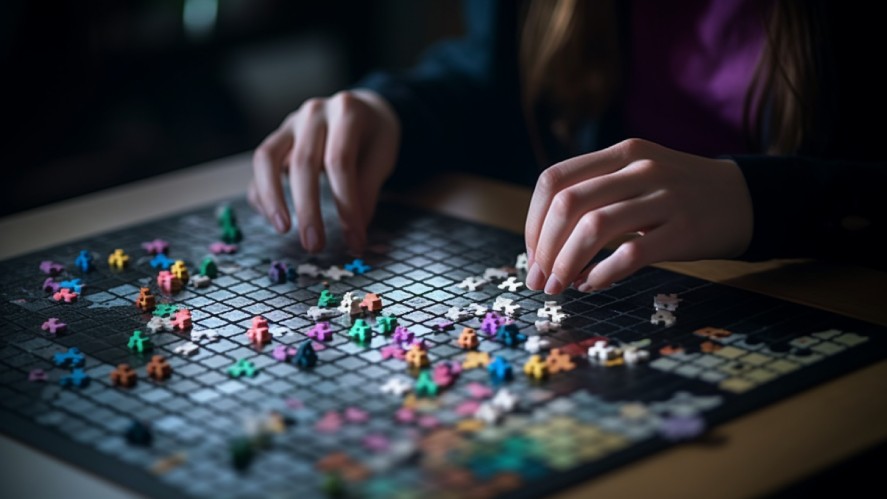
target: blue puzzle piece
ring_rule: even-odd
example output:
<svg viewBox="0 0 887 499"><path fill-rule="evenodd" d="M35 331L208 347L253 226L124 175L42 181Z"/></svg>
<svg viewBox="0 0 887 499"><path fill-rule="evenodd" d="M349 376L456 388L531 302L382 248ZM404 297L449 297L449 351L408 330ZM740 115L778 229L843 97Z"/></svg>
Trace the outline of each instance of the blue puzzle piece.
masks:
<svg viewBox="0 0 887 499"><path fill-rule="evenodd" d="M85 361L85 356L75 347L70 347L67 352L59 352L54 354L54 362L56 366L61 367L67 367L65 366L75 367L83 365Z"/></svg>
<svg viewBox="0 0 887 499"><path fill-rule="evenodd" d="M496 340L510 347L514 347L520 343L526 341L526 336L519 332L517 325L512 323L513 324L505 324L499 327L496 334Z"/></svg>
<svg viewBox="0 0 887 499"><path fill-rule="evenodd" d="M352 272L356 274L363 274L372 269L370 266L364 263L363 259L354 259L352 262L344 265L344 269Z"/></svg>
<svg viewBox="0 0 887 499"><path fill-rule="evenodd" d="M300 368L310 368L315 366L318 358L316 352L313 347L311 340L305 340L299 347L295 357L294 356L293 363Z"/></svg>
<svg viewBox="0 0 887 499"><path fill-rule="evenodd" d="M76 293L81 294L84 286L80 278L76 278L68 280L62 281L59 284L59 288L67 288L71 290Z"/></svg>
<svg viewBox="0 0 887 499"><path fill-rule="evenodd" d="M163 253L159 253L151 259L150 264L152 268L157 269L169 270L175 261Z"/></svg>
<svg viewBox="0 0 887 499"><path fill-rule="evenodd" d="M81 250L79 254L75 260L75 266L85 273L90 271L93 267L93 257L91 253L87 250Z"/></svg>
<svg viewBox="0 0 887 499"><path fill-rule="evenodd" d="M511 380L513 377L513 372L512 368L505 358L497 355L487 367L487 369L492 379L495 383Z"/></svg>
<svg viewBox="0 0 887 499"><path fill-rule="evenodd" d="M90 381L90 376L85 373L82 368L74 368L70 374L61 378L59 382L62 387L74 386L80 388L87 386Z"/></svg>

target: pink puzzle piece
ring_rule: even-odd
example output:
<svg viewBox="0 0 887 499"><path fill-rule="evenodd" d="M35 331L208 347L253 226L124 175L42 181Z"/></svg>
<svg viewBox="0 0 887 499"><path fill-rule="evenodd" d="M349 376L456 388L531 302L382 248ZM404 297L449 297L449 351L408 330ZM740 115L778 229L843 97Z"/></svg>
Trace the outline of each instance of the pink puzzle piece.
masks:
<svg viewBox="0 0 887 499"><path fill-rule="evenodd" d="M369 414L365 411L361 409L354 407L348 407L344 412L345 420L351 423L363 423L369 420Z"/></svg>
<svg viewBox="0 0 887 499"><path fill-rule="evenodd" d="M479 407L481 402L471 400L462 403L456 407L455 411L458 415L466 417L473 416Z"/></svg>
<svg viewBox="0 0 887 499"><path fill-rule="evenodd" d="M329 411L315 424L315 429L323 433L333 433L338 431L341 427L343 422L341 417L336 411Z"/></svg>
<svg viewBox="0 0 887 499"><path fill-rule="evenodd" d="M366 448L372 452L382 452L386 451L390 447L390 443L387 437L379 434L371 434L365 436L363 440L363 444Z"/></svg>
<svg viewBox="0 0 887 499"><path fill-rule="evenodd" d="M493 393L491 388L485 385L475 382L467 384L466 388L471 396L476 399L483 399L491 397Z"/></svg>
<svg viewBox="0 0 887 499"><path fill-rule="evenodd" d="M229 244L222 242L213 242L209 247L210 251L214 254L233 254L238 250L238 246L234 244Z"/></svg>
<svg viewBox="0 0 887 499"><path fill-rule="evenodd" d="M53 299L58 302L63 301L66 303L70 303L76 301L79 295L67 288L62 288L53 294Z"/></svg>
<svg viewBox="0 0 887 499"><path fill-rule="evenodd" d="M52 335L56 335L65 331L68 326L55 317L47 319L41 326L42 331L48 331Z"/></svg>

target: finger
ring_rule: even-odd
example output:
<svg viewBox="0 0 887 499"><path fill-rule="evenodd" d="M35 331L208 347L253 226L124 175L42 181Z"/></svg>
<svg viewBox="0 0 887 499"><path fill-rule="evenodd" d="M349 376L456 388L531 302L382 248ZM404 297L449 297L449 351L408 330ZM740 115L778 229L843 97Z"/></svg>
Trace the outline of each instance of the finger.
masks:
<svg viewBox="0 0 887 499"><path fill-rule="evenodd" d="M352 252L361 253L365 240L366 223L363 218L360 187L357 176L357 166L360 131L360 125L355 108L356 99L348 93L341 93L334 98L328 133L324 162L347 246Z"/></svg>
<svg viewBox="0 0 887 499"><path fill-rule="evenodd" d="M270 134L255 151L253 157L253 164L254 180L256 188L256 201L262 207L261 211L270 221L278 232L283 233L289 229L290 219L284 196L283 187L281 183L281 173L288 154L293 144L293 131L285 121L286 126L282 126Z"/></svg>
<svg viewBox="0 0 887 499"><path fill-rule="evenodd" d="M646 140L630 139L602 150L569 159L546 169L540 176L535 187L528 212L525 227L525 236L528 256L528 260L534 261L535 254L544 220L554 196L562 190L582 180L595 177L616 171L636 159L641 159L649 148Z"/></svg>
<svg viewBox="0 0 887 499"><path fill-rule="evenodd" d="M645 266L671 259L676 242L680 240L680 234L675 234L667 226L661 226L648 232L644 236L638 237L622 244L608 257L597 264L589 274L584 284L580 285L578 289L583 292L604 289L636 272Z"/></svg>
<svg viewBox="0 0 887 499"><path fill-rule="evenodd" d="M652 197L632 199L603 207L586 213L579 221L558 255L551 274L545 286L545 294L557 294L563 291L568 284L577 280L597 253L610 241L620 235L637 230L638 227L656 226L663 223L662 216L663 211Z"/></svg>
<svg viewBox="0 0 887 499"><path fill-rule="evenodd" d="M323 248L325 239L320 200L319 180L324 158L323 151L326 133L324 105L320 100L310 99L300 109L298 123L299 135L293 147L289 178L293 201L298 222L302 246L309 252L318 252Z"/></svg>
<svg viewBox="0 0 887 499"><path fill-rule="evenodd" d="M576 231L577 222L585 214L621 201L638 197L648 188L638 176L629 174L627 168L617 172L585 180L563 190L555 195L545 219L535 251L535 263L538 267L538 281L552 281L552 272L557 257L569 236ZM585 229L589 231L599 230L591 224L597 219L587 219ZM548 284L536 281L534 289ZM569 283L561 279L567 276L560 274L560 283ZM603 211L602 216L609 212Z"/></svg>

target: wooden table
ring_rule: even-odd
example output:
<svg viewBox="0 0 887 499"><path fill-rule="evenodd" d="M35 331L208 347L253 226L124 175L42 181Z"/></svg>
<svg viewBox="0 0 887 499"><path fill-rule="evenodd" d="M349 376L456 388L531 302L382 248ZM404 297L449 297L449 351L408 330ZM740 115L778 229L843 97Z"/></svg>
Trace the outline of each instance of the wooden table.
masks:
<svg viewBox="0 0 887 499"><path fill-rule="evenodd" d="M720 445L687 444L655 455L558 494L560 498L596 497L721 498L757 496L776 491L887 440L887 402L882 385L887 378L887 361L882 361L757 411L714 430ZM242 194L250 176L250 155L246 153L195 167L0 219L0 258L6 258L73 239L116 229ZM663 264L668 269L887 325L887 307L881 302L887 295L887 273L868 269L806 261L776 261L757 264L723 261ZM398 193L400 200L461 218L521 232L531 192L525 188L462 174L448 174L408 193ZM134 494L3 436L0 441L0 482L11 496L48 497L64 495L99 497L130 497ZM53 478L30 480L33 476Z"/></svg>

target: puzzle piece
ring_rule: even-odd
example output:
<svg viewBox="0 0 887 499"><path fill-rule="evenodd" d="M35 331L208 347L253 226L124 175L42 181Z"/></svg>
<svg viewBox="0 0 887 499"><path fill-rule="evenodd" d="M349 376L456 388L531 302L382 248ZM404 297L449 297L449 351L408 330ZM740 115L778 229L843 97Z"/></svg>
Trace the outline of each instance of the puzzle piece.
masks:
<svg viewBox="0 0 887 499"><path fill-rule="evenodd" d="M165 317L174 315L177 310L181 309L179 305L168 303L162 303L156 305L153 315L157 317Z"/></svg>
<svg viewBox="0 0 887 499"><path fill-rule="evenodd" d="M288 271L287 267L285 263L280 261L273 261L270 265L268 271L268 277L272 284L281 284L285 283L287 279Z"/></svg>
<svg viewBox="0 0 887 499"><path fill-rule="evenodd" d="M75 367L82 366L85 361L85 356L81 353L77 347L71 347L65 352L58 352L53 355L54 363L57 367Z"/></svg>
<svg viewBox="0 0 887 499"><path fill-rule="evenodd" d="M78 255L75 259L75 265L81 272L86 273L91 271L94 267L94 257L89 251L84 249L80 251Z"/></svg>
<svg viewBox="0 0 887 499"><path fill-rule="evenodd" d="M558 323L555 323L548 320L538 320L533 323L538 332L543 333L547 333L559 330L562 326Z"/></svg>
<svg viewBox="0 0 887 499"><path fill-rule="evenodd" d="M342 300L338 306L337 310L352 317L360 316L363 312L361 304L354 296L353 292L348 292L344 293Z"/></svg>
<svg viewBox="0 0 887 499"><path fill-rule="evenodd" d="M63 289L65 288L69 289L78 294L82 294L82 291L85 286L80 278L73 278L75 279L64 280L59 283L59 287Z"/></svg>
<svg viewBox="0 0 887 499"><path fill-rule="evenodd" d="M331 318L336 316L340 313L336 309L324 308L315 306L311 306L306 313L307 316L314 321L319 321Z"/></svg>
<svg viewBox="0 0 887 499"><path fill-rule="evenodd" d="M524 348L528 353L536 354L543 350L547 350L550 346L550 342L547 338L543 338L539 336L531 336L527 338Z"/></svg>
<svg viewBox="0 0 887 499"><path fill-rule="evenodd" d="M419 374L414 386L414 391L417 396L425 396L432 397L437 396L439 389L438 385L435 382L430 371L428 370L422 370Z"/></svg>
<svg viewBox="0 0 887 499"><path fill-rule="evenodd" d="M128 265L130 258L123 250L118 248L114 250L108 258L108 263L111 270L122 270Z"/></svg>
<svg viewBox="0 0 887 499"><path fill-rule="evenodd" d="M547 363L543 361L539 355L532 355L523 366L523 371L527 376L536 380L540 380L546 377L548 373Z"/></svg>
<svg viewBox="0 0 887 499"><path fill-rule="evenodd" d="M155 309L156 303L156 298L150 291L149 287L140 287L139 295L135 301L137 307L144 312L149 312Z"/></svg>
<svg viewBox="0 0 887 499"><path fill-rule="evenodd" d="M496 356L487 366L487 370L491 377L491 381L495 384L511 380L513 377L513 371L511 366L505 358L501 356Z"/></svg>
<svg viewBox="0 0 887 499"><path fill-rule="evenodd" d="M152 255L155 255L163 253L164 254L168 253L169 247L169 243L164 240L160 239L154 239L154 240L141 243L141 247L147 252Z"/></svg>
<svg viewBox="0 0 887 499"><path fill-rule="evenodd" d="M109 375L112 385L130 388L134 386L137 382L138 376L136 372L129 364L123 363L117 365L117 366Z"/></svg>
<svg viewBox="0 0 887 499"><path fill-rule="evenodd" d="M145 336L141 330L135 330L130 337L128 341L127 346L130 350L139 353L143 353L154 348L150 337Z"/></svg>
<svg viewBox="0 0 887 499"><path fill-rule="evenodd" d="M519 271L528 271L528 257L527 253L520 253L516 258L515 269Z"/></svg>
<svg viewBox="0 0 887 499"><path fill-rule="evenodd" d="M653 314L652 314L650 319L650 323L654 325L661 324L667 327L674 325L676 321L676 317L669 311L662 309L663 310L658 310Z"/></svg>
<svg viewBox="0 0 887 499"><path fill-rule="evenodd" d="M296 355L297 351L296 348L291 347L284 345L277 345L272 352L272 357L276 360L280 362L285 362L289 360Z"/></svg>
<svg viewBox="0 0 887 499"><path fill-rule="evenodd" d="M145 327L148 332L152 334L156 334L164 331L171 332L175 330L174 326L172 324L172 319L168 317L161 317L153 316L148 322Z"/></svg>
<svg viewBox="0 0 887 499"><path fill-rule="evenodd" d="M497 330L495 339L506 346L513 347L527 339L526 335L520 333L517 325L512 323L510 324L502 324Z"/></svg>
<svg viewBox="0 0 887 499"><path fill-rule="evenodd" d="M308 369L314 367L318 361L318 357L314 348L310 340L307 340L300 344L293 360L294 364L299 368L304 369Z"/></svg>
<svg viewBox="0 0 887 499"><path fill-rule="evenodd" d="M190 334L190 340L195 343L203 341L206 343L214 342L219 340L219 334L213 329L206 329L204 330L193 330Z"/></svg>
<svg viewBox="0 0 887 499"><path fill-rule="evenodd" d="M44 280L42 288L46 292L54 293L59 291L60 287L59 283L55 281L52 277L48 277Z"/></svg>
<svg viewBox="0 0 887 499"><path fill-rule="evenodd" d="M344 277L353 277L354 273L348 270L343 269L337 266L331 266L325 271L321 273L326 277L332 279L336 281L340 281Z"/></svg>
<svg viewBox="0 0 887 499"><path fill-rule="evenodd" d="M62 288L53 294L53 299L58 302L63 301L66 303L71 303L77 300L78 294L74 292L68 288Z"/></svg>
<svg viewBox="0 0 887 499"><path fill-rule="evenodd" d="M673 294L658 294L654 296L654 306L655 310L664 310L674 312L678 308L679 302L682 300L678 298L677 294L671 293Z"/></svg>
<svg viewBox="0 0 887 499"><path fill-rule="evenodd" d="M603 363L604 362L615 359L621 355L622 351L614 346L609 345L607 341L597 341L590 347L588 349L587 353L590 358Z"/></svg>
<svg viewBox="0 0 887 499"><path fill-rule="evenodd" d="M487 306L475 303L470 303L467 308L470 312L476 317L480 318L485 316L490 310Z"/></svg>
<svg viewBox="0 0 887 499"><path fill-rule="evenodd" d="M427 351L421 348L419 344L413 344L410 348L404 355L404 359L410 367L417 368L427 367L430 363Z"/></svg>
<svg viewBox="0 0 887 499"><path fill-rule="evenodd" d="M243 376L249 377L251 378L257 376L258 370L252 362L246 359L239 359L236 363L228 368L227 372L230 377L235 378L239 378Z"/></svg>
<svg viewBox="0 0 887 499"><path fill-rule="evenodd" d="M327 289L322 290L318 299L317 306L324 308L329 308L337 303L337 298Z"/></svg>
<svg viewBox="0 0 887 499"><path fill-rule="evenodd" d="M630 365L634 365L648 361L650 355L648 351L634 346L627 346L622 351L622 355L626 364Z"/></svg>
<svg viewBox="0 0 887 499"><path fill-rule="evenodd" d="M333 332L331 326L329 322L319 322L309 329L307 336L318 341L322 341L325 342L331 340Z"/></svg>
<svg viewBox="0 0 887 499"><path fill-rule="evenodd" d="M537 315L543 318L547 318L553 323L560 324L568 315L562 312L562 306L558 305L556 301L545 301L543 306L537 310Z"/></svg>
<svg viewBox="0 0 887 499"><path fill-rule="evenodd" d="M381 316L376 319L376 324L374 329L379 333L385 335L392 333L396 328L398 324L397 318L394 316Z"/></svg>
<svg viewBox="0 0 887 499"><path fill-rule="evenodd" d="M412 382L402 377L391 377L386 383L380 387L380 392L400 397L404 396L407 393L412 390Z"/></svg>
<svg viewBox="0 0 887 499"><path fill-rule="evenodd" d="M179 345L174 348L174 353L184 356L190 357L197 353L199 349L198 345L192 342L186 342Z"/></svg>
<svg viewBox="0 0 887 499"><path fill-rule="evenodd" d="M479 290L482 286L488 282L488 281L480 277L470 276L465 278L465 279L455 286L461 289L466 289L473 292Z"/></svg>
<svg viewBox="0 0 887 499"><path fill-rule="evenodd" d="M353 339L359 342L364 343L368 342L372 336L372 332L371 328L364 319L356 319L349 331L348 336Z"/></svg>
<svg viewBox="0 0 887 499"><path fill-rule="evenodd" d="M271 337L267 319L261 316L255 316L252 320L252 324L247 333L247 337L250 343L258 347L260 347L271 342Z"/></svg>
<svg viewBox="0 0 887 499"><path fill-rule="evenodd" d="M473 350L477 348L479 344L479 339L477 334L475 330L471 328L464 328L457 341L458 345L463 349L468 350Z"/></svg>
<svg viewBox="0 0 887 499"><path fill-rule="evenodd" d="M490 402L494 407L505 413L513 412L517 408L518 399L508 388L500 388Z"/></svg>
<svg viewBox="0 0 887 499"><path fill-rule="evenodd" d="M575 369L576 365L573 361L570 355L555 347L546 358L546 363L548 367L548 372L551 374L555 374L561 372L566 372Z"/></svg>
<svg viewBox="0 0 887 499"><path fill-rule="evenodd" d="M182 281L168 270L163 270L158 273L157 280L157 284L164 293L169 294L173 294L177 293L182 289L183 285Z"/></svg>
<svg viewBox="0 0 887 499"><path fill-rule="evenodd" d="M175 312L174 317L170 319L169 323L173 328L174 330L185 331L192 328L192 320L191 313L189 309L180 309Z"/></svg>
<svg viewBox="0 0 887 499"><path fill-rule="evenodd" d="M300 264L297 268L298 275L303 275L311 277L316 277L322 274L321 270L318 266L311 264Z"/></svg>
<svg viewBox="0 0 887 499"><path fill-rule="evenodd" d="M399 360L403 360L406 352L403 348L396 344L391 344L393 345L388 345L381 348L380 351L383 360L391 358L394 358Z"/></svg>
<svg viewBox="0 0 887 499"><path fill-rule="evenodd" d="M364 298L360 304L361 308L362 308L372 313L381 311L383 307L382 301L380 297L375 293L367 293Z"/></svg>
<svg viewBox="0 0 887 499"><path fill-rule="evenodd" d="M490 364L491 360L490 356L488 352L479 352L471 351L467 353L462 365L464 370L482 367L486 367Z"/></svg>
<svg viewBox="0 0 887 499"><path fill-rule="evenodd" d="M488 312L483 319L481 326L482 331L491 336L496 334L500 327L506 323L505 318L496 312Z"/></svg>
<svg viewBox="0 0 887 499"><path fill-rule="evenodd" d="M501 289L507 290L511 292L515 292L519 289L524 286L523 282L517 280L517 277L511 276L505 280L498 285L498 288Z"/></svg>
<svg viewBox="0 0 887 499"><path fill-rule="evenodd" d="M53 277L58 275L64 270L64 266L60 263L48 260L40 262L39 267L42 272Z"/></svg>
<svg viewBox="0 0 887 499"><path fill-rule="evenodd" d="M466 320L472 316L472 313L458 306L450 307L445 315L447 319L449 319L454 322L460 322Z"/></svg>
<svg viewBox="0 0 887 499"><path fill-rule="evenodd" d="M30 371L28 375L28 382L43 382L48 381L49 377L48 374L44 370L39 368L35 368Z"/></svg>
<svg viewBox="0 0 887 499"><path fill-rule="evenodd" d="M435 384L439 387L448 387L453 384L461 372L461 365L454 362L441 362L433 368L432 375Z"/></svg>
<svg viewBox="0 0 887 499"><path fill-rule="evenodd" d="M358 275L363 274L371 270L370 266L364 263L363 259L354 259L351 263L344 265L344 269Z"/></svg>
<svg viewBox="0 0 887 499"><path fill-rule="evenodd" d="M81 388L87 387L91 379L81 368L76 368L71 371L71 373L61 378L59 382L62 387L67 387L71 386Z"/></svg>
<svg viewBox="0 0 887 499"><path fill-rule="evenodd" d="M169 270L175 261L163 253L157 253L150 261L150 266L155 269Z"/></svg>
<svg viewBox="0 0 887 499"><path fill-rule="evenodd" d="M147 375L156 381L161 381L167 379L171 376L173 370L172 367L162 355L154 355L146 367Z"/></svg>
<svg viewBox="0 0 887 499"><path fill-rule="evenodd" d="M190 280L190 285L195 288L200 289L206 288L211 285L212 279L208 276L200 274L193 276Z"/></svg>
<svg viewBox="0 0 887 499"><path fill-rule="evenodd" d="M514 300L498 296L495 301L492 308L493 310L504 314L512 317L516 316L518 311L522 307L518 304L514 304Z"/></svg>
<svg viewBox="0 0 887 499"><path fill-rule="evenodd" d="M213 242L209 247L210 252L214 254L233 254L237 252L238 248L237 244L230 244L223 242Z"/></svg>
<svg viewBox="0 0 887 499"><path fill-rule="evenodd" d="M474 417L482 421L488 425L497 425L503 418L503 413L489 402L484 403L480 404L474 414Z"/></svg>
<svg viewBox="0 0 887 499"><path fill-rule="evenodd" d="M52 317L44 321L40 328L45 331L54 336L62 333L66 331L67 325L58 318Z"/></svg>
<svg viewBox="0 0 887 499"><path fill-rule="evenodd" d="M176 260L169 269L172 275L179 279L182 283L182 285L187 285L190 279L190 274L183 260Z"/></svg>

